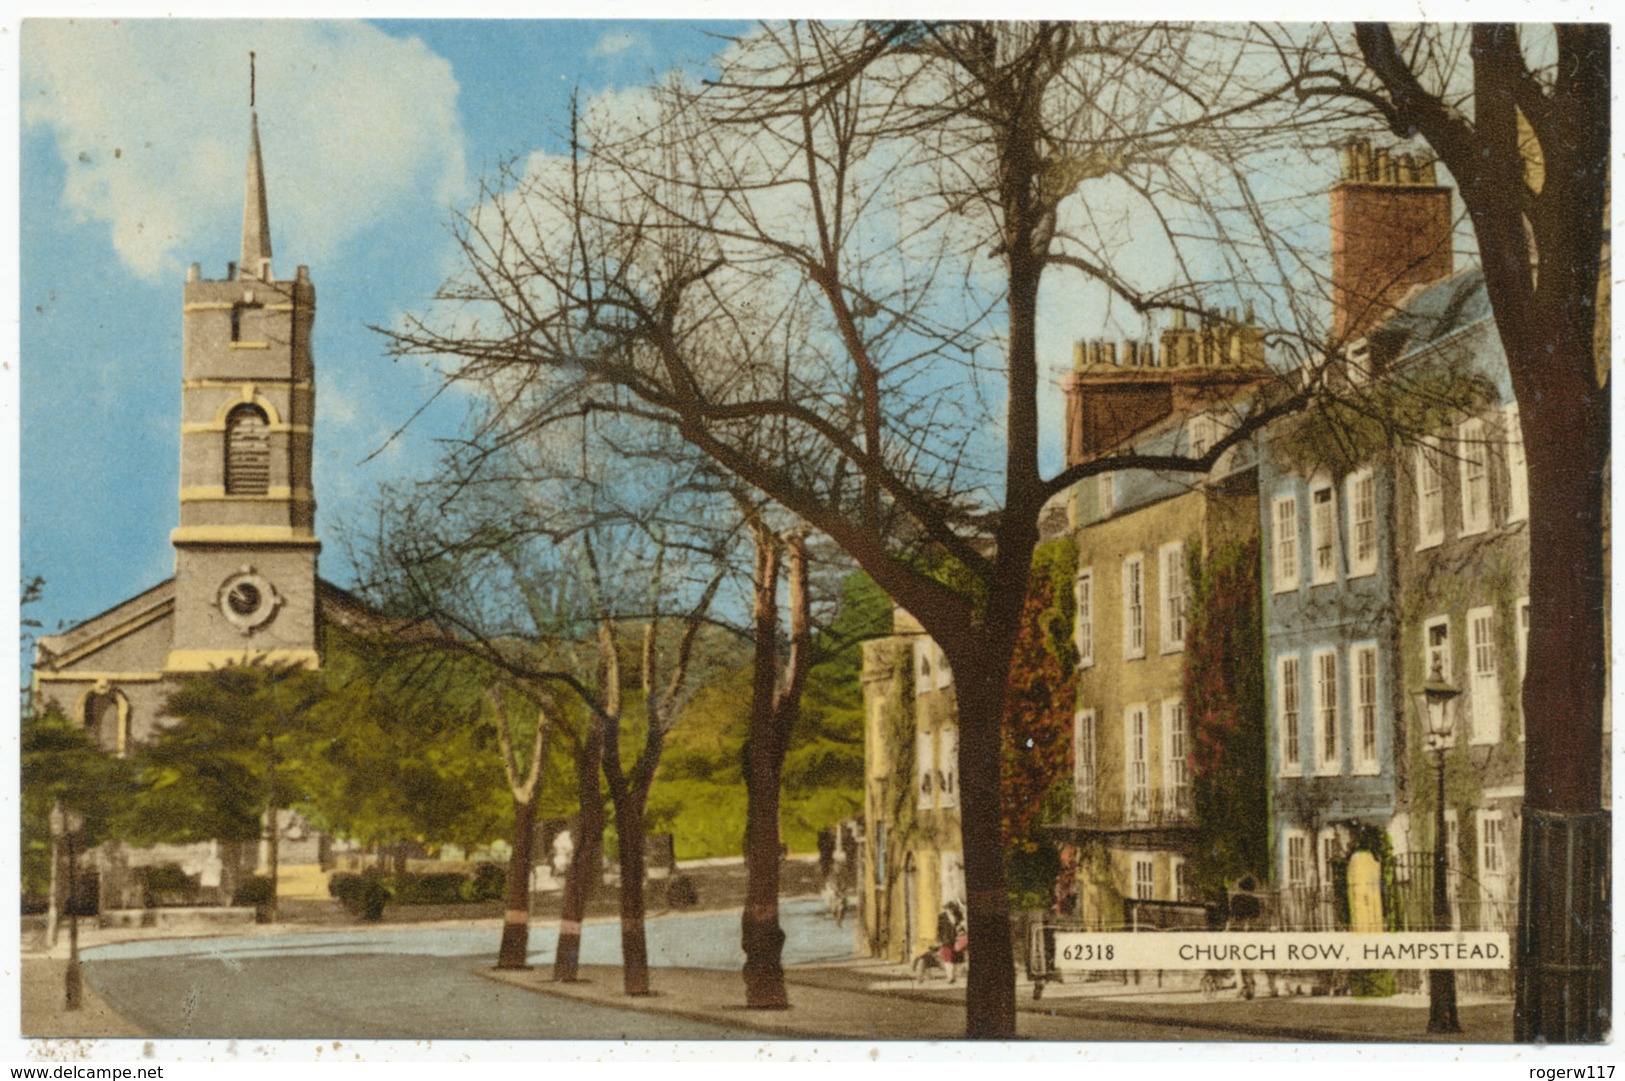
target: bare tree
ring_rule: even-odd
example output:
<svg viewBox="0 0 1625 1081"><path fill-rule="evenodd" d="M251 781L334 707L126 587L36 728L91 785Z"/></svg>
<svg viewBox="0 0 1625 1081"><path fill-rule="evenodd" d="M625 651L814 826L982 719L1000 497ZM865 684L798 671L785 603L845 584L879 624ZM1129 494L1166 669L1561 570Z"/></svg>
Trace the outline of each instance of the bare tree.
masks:
<svg viewBox="0 0 1625 1081"><path fill-rule="evenodd" d="M1522 702L1528 723L1525 757L1515 1038L1519 1040L1596 1041L1607 1038L1610 1022L1609 814L1602 804L1602 718L1608 706L1604 603L1607 579L1603 543L1611 430L1607 361L1607 188L1610 123L1610 28L1605 24L1420 26L1397 30L1384 23L1330 30L1296 58L1295 73L1305 97L1331 99L1380 120L1399 135L1424 137L1456 180L1472 227L1519 408L1529 479L1531 622Z"/></svg>
<svg viewBox="0 0 1625 1081"><path fill-rule="evenodd" d="M1123 454L1041 470L1039 308L1046 273L1089 282L1094 305L1206 312L1249 288L1298 273L1290 246L1274 243L1242 149L1281 152L1301 135L1253 115L1284 104L1287 82L1251 79L1246 34L1156 25L981 24L763 27L727 53L720 80L701 88L676 80L631 100L604 101L575 130L569 159L533 157L524 176L506 176L458 226L466 269L443 288L433 313L392 332L397 352L446 358L448 377L530 390L501 398L509 430L535 431L587 411L668 424L713 461L832 539L939 642L955 672L961 720L962 821L973 953L966 1034L997 1039L1015 1035L1014 962L999 840L999 736L1010 663L1043 506L1097 472L1138 468L1202 472L1262 424L1303 404L1315 380L1245 402L1228 433L1200 456ZM1294 318L1299 296L1282 290L1274 341L1305 355L1322 340Z"/></svg>
<svg viewBox="0 0 1625 1081"><path fill-rule="evenodd" d="M544 705L537 703L538 713L528 764L522 772L516 756L505 691L498 684L489 690L489 699L497 721L501 756L514 807L515 822L509 866L502 938L499 949L498 968L525 968L528 954L530 881L536 812L553 724Z"/></svg>
<svg viewBox="0 0 1625 1081"><path fill-rule="evenodd" d="M745 849L747 889L742 921L742 944L746 959L743 971L747 1007L779 1009L788 1005L782 967L783 931L779 923L780 867L780 801L783 767L811 660L810 600L805 537L795 530L778 537L758 513L750 516L755 547L753 623L754 627L753 680L749 735L745 751L747 806ZM778 593L782 561L788 563L790 653L781 676L778 645L780 632Z"/></svg>
<svg viewBox="0 0 1625 1081"><path fill-rule="evenodd" d="M673 584L665 575L667 550L662 544L653 550L653 568L648 578L650 612L644 616L639 674L646 716L644 739L629 770L622 762L622 713L607 711L602 766L614 808L619 847L621 933L624 989L629 996L650 994L644 895L647 802L668 734L691 691L692 660L696 641L726 571L719 565L678 620L674 642L662 642L666 626L660 613L663 593L673 590ZM612 609L604 608L599 621L599 655L617 658L616 620Z"/></svg>

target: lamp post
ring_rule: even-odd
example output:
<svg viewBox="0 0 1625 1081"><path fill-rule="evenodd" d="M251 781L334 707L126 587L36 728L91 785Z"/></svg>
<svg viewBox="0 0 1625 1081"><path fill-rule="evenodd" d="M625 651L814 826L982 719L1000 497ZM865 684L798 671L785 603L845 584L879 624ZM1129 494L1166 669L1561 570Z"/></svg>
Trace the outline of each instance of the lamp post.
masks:
<svg viewBox="0 0 1625 1081"><path fill-rule="evenodd" d="M1447 885L1448 863L1445 809L1445 750L1452 731L1452 704L1461 692L1443 679L1441 658L1435 657L1428 679L1417 696L1421 713L1427 725L1428 746L1436 752L1437 780L1434 831L1433 910L1435 930L1442 929L1449 925L1449 905ZM1428 1033L1457 1033L1461 1031L1457 1014L1455 975L1453 970L1435 969L1429 973L1430 1003Z"/></svg>
<svg viewBox="0 0 1625 1081"><path fill-rule="evenodd" d="M77 857L75 841L83 826L83 816L76 812L67 810L57 800L50 813L50 826L52 835L65 841L68 866L69 959L65 977L65 1009L80 1010L82 1001L82 975L79 964L77 922Z"/></svg>

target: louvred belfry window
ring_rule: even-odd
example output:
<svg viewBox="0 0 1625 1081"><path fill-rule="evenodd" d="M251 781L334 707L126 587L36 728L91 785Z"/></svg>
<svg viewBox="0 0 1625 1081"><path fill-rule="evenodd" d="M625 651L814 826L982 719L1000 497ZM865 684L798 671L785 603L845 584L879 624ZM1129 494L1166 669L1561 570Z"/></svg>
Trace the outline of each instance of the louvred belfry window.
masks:
<svg viewBox="0 0 1625 1081"><path fill-rule="evenodd" d="M244 404L233 409L227 418L225 486L227 495L264 495L268 492L270 475L270 455L269 426L266 416L258 407Z"/></svg>

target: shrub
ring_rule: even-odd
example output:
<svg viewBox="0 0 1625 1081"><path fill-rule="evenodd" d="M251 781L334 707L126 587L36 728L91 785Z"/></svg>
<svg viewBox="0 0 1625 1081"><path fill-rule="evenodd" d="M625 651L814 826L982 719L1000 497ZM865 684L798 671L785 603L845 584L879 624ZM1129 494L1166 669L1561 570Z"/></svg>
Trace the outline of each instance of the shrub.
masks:
<svg viewBox="0 0 1625 1081"><path fill-rule="evenodd" d="M468 901L477 902L500 900L505 896L507 885L507 871L497 864L483 863L476 868L471 878L464 882L462 889L462 898Z"/></svg>
<svg viewBox="0 0 1625 1081"><path fill-rule="evenodd" d="M381 919L385 905L390 899L390 891L380 875L373 874L334 874L329 881L329 893L341 901L347 911L365 920L374 921Z"/></svg>
<svg viewBox="0 0 1625 1081"><path fill-rule="evenodd" d="M237 906L258 905L268 903L273 899L275 891L270 877L254 875L247 879L238 886L232 897L232 904Z"/></svg>
<svg viewBox="0 0 1625 1081"><path fill-rule="evenodd" d="M148 891L152 893L190 893L193 888L192 882L179 865L171 863L150 867L146 870L146 882Z"/></svg>
<svg viewBox="0 0 1625 1081"><path fill-rule="evenodd" d="M697 906L699 902L699 895L693 879L686 875L677 875L670 880L666 889L667 906L674 909L688 909Z"/></svg>
<svg viewBox="0 0 1625 1081"><path fill-rule="evenodd" d="M453 872L406 874L393 876L388 883L395 902L404 905L433 905L461 903L464 899L463 888L469 880L467 875Z"/></svg>

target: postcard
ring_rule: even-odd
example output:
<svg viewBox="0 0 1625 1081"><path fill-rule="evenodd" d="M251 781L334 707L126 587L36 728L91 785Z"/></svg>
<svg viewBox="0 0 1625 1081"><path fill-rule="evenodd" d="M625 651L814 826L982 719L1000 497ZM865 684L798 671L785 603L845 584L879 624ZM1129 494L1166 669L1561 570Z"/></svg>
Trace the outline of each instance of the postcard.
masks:
<svg viewBox="0 0 1625 1081"><path fill-rule="evenodd" d="M1219 1063L1289 1047L1492 1059L1541 1045L1531 1068L1611 1038L1609 24L821 20L35 18L19 22L20 603L20 1057L230 1061L242 1045L285 1060L547 1057L642 1045L655 1057L780 1046L887 1060L1099 1045L1129 1055L1194 1044Z"/></svg>

